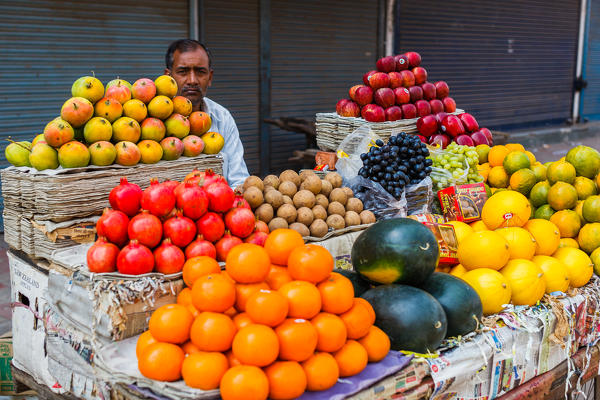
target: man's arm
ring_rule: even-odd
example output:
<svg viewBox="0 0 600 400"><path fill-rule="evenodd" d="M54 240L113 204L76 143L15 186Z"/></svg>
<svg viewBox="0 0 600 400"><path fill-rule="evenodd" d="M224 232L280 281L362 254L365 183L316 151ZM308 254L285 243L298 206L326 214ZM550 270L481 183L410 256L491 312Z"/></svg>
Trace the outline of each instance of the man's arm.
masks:
<svg viewBox="0 0 600 400"><path fill-rule="evenodd" d="M230 187L235 188L239 185L243 184L244 181L249 175L243 156L244 150L236 123L231 114L227 111L227 116L224 120L224 132L221 132L225 140L225 145L223 151L225 157L224 164L224 174Z"/></svg>

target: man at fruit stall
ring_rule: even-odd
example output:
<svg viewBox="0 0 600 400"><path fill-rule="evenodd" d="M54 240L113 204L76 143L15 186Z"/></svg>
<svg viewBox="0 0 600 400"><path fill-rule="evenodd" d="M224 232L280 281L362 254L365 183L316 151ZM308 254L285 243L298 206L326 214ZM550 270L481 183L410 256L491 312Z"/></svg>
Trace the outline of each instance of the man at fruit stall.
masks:
<svg viewBox="0 0 600 400"><path fill-rule="evenodd" d="M224 158L223 172L230 186L234 188L242 184L249 175L243 156L244 151L237 126L231 114L225 107L206 97L207 89L211 86L213 74L211 54L207 47L198 41L189 39L182 39L171 43L166 54L166 65L165 74L172 76L178 84L178 94L187 98L192 102L193 111L203 111L209 114L212 122L210 130L221 134L226 142L221 152Z"/></svg>

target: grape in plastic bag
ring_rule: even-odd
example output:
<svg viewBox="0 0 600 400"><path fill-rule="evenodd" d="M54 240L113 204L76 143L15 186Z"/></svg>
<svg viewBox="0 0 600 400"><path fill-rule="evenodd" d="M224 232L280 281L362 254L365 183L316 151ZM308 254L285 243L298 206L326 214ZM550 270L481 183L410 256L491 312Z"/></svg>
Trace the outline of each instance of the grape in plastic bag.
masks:
<svg viewBox="0 0 600 400"><path fill-rule="evenodd" d="M357 176L359 169L364 165L360 158L360 154L365 153L369 151L369 147L375 144L376 140L380 139L367 125L363 125L356 129L341 142L337 150L338 161L336 163L336 169L344 179L349 179Z"/></svg>

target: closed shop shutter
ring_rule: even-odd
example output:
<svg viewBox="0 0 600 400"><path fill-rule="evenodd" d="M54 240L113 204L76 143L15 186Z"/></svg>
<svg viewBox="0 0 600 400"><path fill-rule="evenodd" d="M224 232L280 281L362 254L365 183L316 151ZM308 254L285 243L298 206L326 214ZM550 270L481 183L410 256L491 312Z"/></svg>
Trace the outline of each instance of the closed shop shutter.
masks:
<svg viewBox="0 0 600 400"><path fill-rule="evenodd" d="M259 145L259 16L258 1L233 0L226 3L214 0L204 0L202 9L204 25L203 30L206 44L213 54L213 65L214 73L212 86L209 88L207 96L228 109L235 119L244 147L244 157L250 173L258 173L260 152Z"/></svg>
<svg viewBox="0 0 600 400"><path fill-rule="evenodd" d="M398 0L395 48L397 53L413 50L419 52L431 81L446 80L450 87L450 96L454 98L458 106L474 114L481 124L488 127L509 129L540 124L561 123L571 117L580 5L579 0L565 0L557 3L541 0L473 1L461 0L450 2L439 0L412 2Z"/></svg>
<svg viewBox="0 0 600 400"><path fill-rule="evenodd" d="M271 44L272 48L271 114L274 118L281 117L299 117L314 120L316 112L331 112L335 110L335 104L339 99L348 97L348 89L355 84L362 83L362 75L375 67L377 44L377 29L378 13L377 2L363 2L359 0L305 1L278 0L272 2ZM301 150L306 148L306 135L283 131L273 126L271 145L271 169L275 171L285 169L289 164L288 159L296 149Z"/></svg>
<svg viewBox="0 0 600 400"><path fill-rule="evenodd" d="M586 118L596 120L600 120L600 1L587 0L590 2L587 26L587 39L585 51L585 55L583 75L587 82L587 86L583 91L582 95L583 97L581 115Z"/></svg>

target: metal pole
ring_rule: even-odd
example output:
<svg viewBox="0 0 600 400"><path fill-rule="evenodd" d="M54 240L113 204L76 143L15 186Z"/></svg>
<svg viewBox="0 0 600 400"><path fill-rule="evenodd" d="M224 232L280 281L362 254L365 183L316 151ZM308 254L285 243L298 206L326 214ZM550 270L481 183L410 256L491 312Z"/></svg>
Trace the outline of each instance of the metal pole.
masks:
<svg viewBox="0 0 600 400"><path fill-rule="evenodd" d="M189 37L195 40L199 40L198 25L198 19L199 15L198 6L198 0L189 0Z"/></svg>
<svg viewBox="0 0 600 400"><path fill-rule="evenodd" d="M580 20L578 42L577 55L575 79L581 78L583 67L583 60L586 32L586 28L588 8L587 0L581 0L580 11ZM573 102L572 117L573 123L578 122L580 115L581 90L576 90L574 93Z"/></svg>
<svg viewBox="0 0 600 400"><path fill-rule="evenodd" d="M385 56L394 55L394 29L395 15L394 11L395 7L395 0L388 0L387 3L386 26L385 52Z"/></svg>
<svg viewBox="0 0 600 400"><path fill-rule="evenodd" d="M259 93L260 91L259 104L260 151L260 170L261 176L265 176L270 172L271 136L271 125L265 122L265 118L269 118L271 113L271 0L260 0L260 19L259 23L260 29L260 59L259 66L260 70Z"/></svg>

